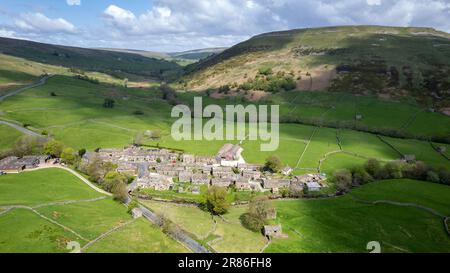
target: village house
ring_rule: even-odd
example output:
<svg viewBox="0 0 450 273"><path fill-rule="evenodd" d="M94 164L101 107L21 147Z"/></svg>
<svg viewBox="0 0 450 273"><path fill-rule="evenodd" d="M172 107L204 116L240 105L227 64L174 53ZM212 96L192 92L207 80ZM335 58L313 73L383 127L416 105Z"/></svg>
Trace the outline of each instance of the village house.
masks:
<svg viewBox="0 0 450 273"><path fill-rule="evenodd" d="M223 166L232 166L236 167L240 164L245 163L241 155L243 148L238 145L234 145L229 143L223 145L221 149L219 151L216 157L217 161Z"/></svg>
<svg viewBox="0 0 450 273"><path fill-rule="evenodd" d="M218 162L215 157L201 156L196 156L195 158L195 162L199 164L213 165L218 163Z"/></svg>
<svg viewBox="0 0 450 273"><path fill-rule="evenodd" d="M281 173L286 176L288 176L292 173L293 169L291 167L287 166L285 167L281 170Z"/></svg>
<svg viewBox="0 0 450 273"><path fill-rule="evenodd" d="M183 163L186 164L191 164L195 163L195 156L188 154L183 154L181 157Z"/></svg>
<svg viewBox="0 0 450 273"><path fill-rule="evenodd" d="M132 176L136 176L138 173L138 167L136 164L124 162L119 162L117 165L117 172L130 175Z"/></svg>
<svg viewBox="0 0 450 273"><path fill-rule="evenodd" d="M178 175L178 180L181 182L191 182L192 176L193 176L193 172L191 171L180 171Z"/></svg>
<svg viewBox="0 0 450 273"><path fill-rule="evenodd" d="M194 184L208 184L209 186L210 181L209 176L206 174L196 173L191 176L191 183Z"/></svg>
<svg viewBox="0 0 450 273"><path fill-rule="evenodd" d="M148 188L161 191L164 190L169 190L173 187L174 183L172 178L167 176L153 173L150 173L145 176L137 179L137 184L135 185L139 188Z"/></svg>
<svg viewBox="0 0 450 273"><path fill-rule="evenodd" d="M231 179L217 178L212 178L211 181L211 185L213 186L224 187L228 187L232 184L232 180Z"/></svg>
<svg viewBox="0 0 450 273"><path fill-rule="evenodd" d="M214 166L208 165L204 165L203 167L202 165L202 169L201 167L203 173L208 175L212 175L211 174L213 167Z"/></svg>
<svg viewBox="0 0 450 273"><path fill-rule="evenodd" d="M212 174L214 177L221 178L230 178L236 175L234 173L232 168L230 167L220 166L216 166L212 168Z"/></svg>
<svg viewBox="0 0 450 273"><path fill-rule="evenodd" d="M235 182L236 189L239 190L252 190L252 184L249 183L249 179L247 179L243 177L238 177Z"/></svg>
<svg viewBox="0 0 450 273"><path fill-rule="evenodd" d="M241 174L242 174L242 177L247 178L252 180L256 180L260 178L261 178L261 172L257 171L250 170L244 169L246 170L243 170Z"/></svg>
<svg viewBox="0 0 450 273"><path fill-rule="evenodd" d="M274 192L278 192L278 191L280 188L289 187L290 184L290 180L286 179L266 179L264 180L263 181L263 187L266 189L270 189Z"/></svg>

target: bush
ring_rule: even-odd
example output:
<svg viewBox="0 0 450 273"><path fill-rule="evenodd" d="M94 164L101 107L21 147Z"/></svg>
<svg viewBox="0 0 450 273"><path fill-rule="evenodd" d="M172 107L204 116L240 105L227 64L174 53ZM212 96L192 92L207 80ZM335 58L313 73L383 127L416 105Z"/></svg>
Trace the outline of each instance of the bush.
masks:
<svg viewBox="0 0 450 273"><path fill-rule="evenodd" d="M105 98L104 100L103 107L106 108L113 108L115 103L115 100L114 100L110 98Z"/></svg>
<svg viewBox="0 0 450 273"><path fill-rule="evenodd" d="M273 155L267 158L264 166L264 170L269 171L273 173L276 173L280 171L282 167L282 165L281 161L277 156Z"/></svg>
<svg viewBox="0 0 450 273"><path fill-rule="evenodd" d="M427 181L433 182L434 183L438 183L440 182L440 178L438 173L435 172L430 170L430 171L427 172Z"/></svg>
<svg viewBox="0 0 450 273"><path fill-rule="evenodd" d="M135 110L133 113L133 115L144 115L144 112L140 110Z"/></svg>
<svg viewBox="0 0 450 273"><path fill-rule="evenodd" d="M63 143L60 141L54 140L50 140L45 144L44 149L45 154L49 155L53 157L57 157L57 158L61 157L61 154L65 148Z"/></svg>
<svg viewBox="0 0 450 273"><path fill-rule="evenodd" d="M365 163L364 167L367 173L371 175L371 176L375 176L381 170L381 166L380 162L376 159L370 159Z"/></svg>
<svg viewBox="0 0 450 273"><path fill-rule="evenodd" d="M373 178L366 170L363 166L357 166L359 167L355 167L352 171L353 183L355 185L362 185L371 182L373 182L374 179Z"/></svg>
<svg viewBox="0 0 450 273"><path fill-rule="evenodd" d="M401 162L397 161L391 161L393 162L389 162L383 167L385 168L385 172L388 174L389 178L398 179L403 177L402 170L402 166Z"/></svg>
<svg viewBox="0 0 450 273"><path fill-rule="evenodd" d="M64 149L63 150L61 153L61 158L63 162L70 165L74 165L78 162L79 158L78 155L73 148L68 147Z"/></svg>
<svg viewBox="0 0 450 273"><path fill-rule="evenodd" d="M211 186L206 193L206 206L207 210L213 214L217 215L221 215L226 213L227 212L230 205L230 204L226 197L227 197L227 192L226 188L214 186Z"/></svg>
<svg viewBox="0 0 450 273"><path fill-rule="evenodd" d="M112 188L112 191L114 200L120 201L120 202L124 203L127 201L128 197L127 187L125 183L122 182L117 184Z"/></svg>
<svg viewBox="0 0 450 273"><path fill-rule="evenodd" d="M265 224L265 221L261 219L256 216L249 213L245 213L240 216L240 220L243 226L248 229L256 232L261 230Z"/></svg>
<svg viewBox="0 0 450 273"><path fill-rule="evenodd" d="M352 175L350 171L346 169L341 169L341 170L334 171L332 180L335 184L339 192L346 192L351 188L352 184Z"/></svg>

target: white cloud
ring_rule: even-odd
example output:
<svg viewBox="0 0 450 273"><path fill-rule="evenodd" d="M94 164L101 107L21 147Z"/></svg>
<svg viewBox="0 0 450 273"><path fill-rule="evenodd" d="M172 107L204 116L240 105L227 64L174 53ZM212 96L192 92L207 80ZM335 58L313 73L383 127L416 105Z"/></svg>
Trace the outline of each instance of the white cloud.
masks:
<svg viewBox="0 0 450 273"><path fill-rule="evenodd" d="M77 32L76 27L71 23L62 18L58 18L52 19L48 17L41 13L29 13L25 14L22 14L19 19L14 20L15 27L22 31L34 33L68 33L72 34Z"/></svg>
<svg viewBox="0 0 450 273"><path fill-rule="evenodd" d="M223 46L230 46L253 35L276 30L337 25L361 25L426 26L450 32L450 0L317 0L313 1L307 0L154 0L147 10L132 11L118 5L105 6L100 11L103 24L92 24L77 28L71 23L61 18L51 19L40 13L32 13L12 16L0 26L0 35L7 36L13 35L50 42L92 47L106 46L167 51L174 51L204 47Z"/></svg>
<svg viewBox="0 0 450 273"><path fill-rule="evenodd" d="M81 0L66 0L66 3L71 6L77 5L76 6L82 5L81 4Z"/></svg>
<svg viewBox="0 0 450 273"><path fill-rule="evenodd" d="M371 6L377 6L381 5L381 0L366 0L367 4Z"/></svg>

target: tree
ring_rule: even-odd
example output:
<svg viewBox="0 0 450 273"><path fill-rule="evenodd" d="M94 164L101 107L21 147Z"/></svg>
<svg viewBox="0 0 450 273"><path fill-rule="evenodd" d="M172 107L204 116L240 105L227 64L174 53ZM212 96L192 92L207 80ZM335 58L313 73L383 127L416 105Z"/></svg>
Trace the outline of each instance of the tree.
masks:
<svg viewBox="0 0 450 273"><path fill-rule="evenodd" d="M226 213L230 205L230 204L226 197L227 197L227 192L226 188L222 187L215 186L211 186L206 193L206 208L213 214L217 215L221 215Z"/></svg>
<svg viewBox="0 0 450 273"><path fill-rule="evenodd" d="M103 179L102 185L105 190L111 192L113 191L114 187L121 183L126 184L127 182L127 178L121 174L115 171L110 171L106 173Z"/></svg>
<svg viewBox="0 0 450 273"><path fill-rule="evenodd" d="M64 163L71 165L75 165L75 164L79 159L78 155L74 149L69 147L68 147L64 149L63 150L61 153L61 158Z"/></svg>
<svg viewBox="0 0 450 273"><path fill-rule="evenodd" d="M108 108L113 108L115 103L115 100L114 100L110 98L105 98L104 100L103 107Z"/></svg>
<svg viewBox="0 0 450 273"><path fill-rule="evenodd" d="M440 183L448 185L450 185L450 171L444 168L440 168L442 169L439 169L439 173Z"/></svg>
<svg viewBox="0 0 450 273"><path fill-rule="evenodd" d="M346 192L351 188L352 182L352 175L350 171L346 169L340 169L342 170L338 170L333 173L333 181L335 184L339 192Z"/></svg>
<svg viewBox="0 0 450 273"><path fill-rule="evenodd" d="M269 218L275 214L275 210L269 200L268 196L255 196L250 202L248 211L240 217L241 223L247 228L254 231L260 231L267 222Z"/></svg>
<svg viewBox="0 0 450 273"><path fill-rule="evenodd" d="M144 143L145 137L143 132L137 132L135 138L134 136L133 144L139 146L143 145Z"/></svg>
<svg viewBox="0 0 450 273"><path fill-rule="evenodd" d="M20 157L37 153L40 153L42 149L42 144L37 137L30 136L26 135L22 135L24 136L19 137L14 144L12 149L12 153L17 156Z"/></svg>
<svg viewBox="0 0 450 273"><path fill-rule="evenodd" d="M274 208L270 202L268 197L266 196L256 196L250 201L249 206L248 213L252 214L264 220L267 220L270 216L274 214Z"/></svg>
<svg viewBox="0 0 450 273"><path fill-rule="evenodd" d="M389 178L398 179L403 177L402 172L402 166L400 162L398 161L391 161L393 162L388 162L384 167L389 176Z"/></svg>
<svg viewBox="0 0 450 273"><path fill-rule="evenodd" d="M382 167L381 166L380 162L376 159L370 159L365 163L364 167L368 174L369 174L374 177L379 173Z"/></svg>
<svg viewBox="0 0 450 273"><path fill-rule="evenodd" d="M369 174L363 166L360 166L353 168L352 172L353 182L354 185L362 185L373 181L373 177Z"/></svg>
<svg viewBox="0 0 450 273"><path fill-rule="evenodd" d="M427 181L433 182L435 183L439 183L440 181L440 179L439 174L434 171L431 170L427 172Z"/></svg>
<svg viewBox="0 0 450 273"><path fill-rule="evenodd" d="M264 167L264 169L273 173L279 172L282 167L282 165L281 161L277 156L273 155L267 158Z"/></svg>
<svg viewBox="0 0 450 273"><path fill-rule="evenodd" d="M84 148L83 148L79 150L78 153L79 157L83 157L86 153L86 149Z"/></svg>
<svg viewBox="0 0 450 273"><path fill-rule="evenodd" d="M114 201L115 200L119 201L123 203L124 203L128 200L128 196L127 187L125 183L122 182L115 185L114 186L111 191L113 194Z"/></svg>
<svg viewBox="0 0 450 273"><path fill-rule="evenodd" d="M60 157L62 152L64 148L64 144L62 142L55 140L51 140L47 142L44 147L44 152L48 155L55 157Z"/></svg>

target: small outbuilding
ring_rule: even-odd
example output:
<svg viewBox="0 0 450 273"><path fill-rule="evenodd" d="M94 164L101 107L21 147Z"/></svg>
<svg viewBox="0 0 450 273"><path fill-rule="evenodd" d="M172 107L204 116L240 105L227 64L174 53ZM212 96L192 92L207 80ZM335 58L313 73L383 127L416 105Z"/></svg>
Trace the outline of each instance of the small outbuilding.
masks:
<svg viewBox="0 0 450 273"><path fill-rule="evenodd" d="M282 229L281 225L265 225L263 231L265 236L275 237L279 237L282 236Z"/></svg>

